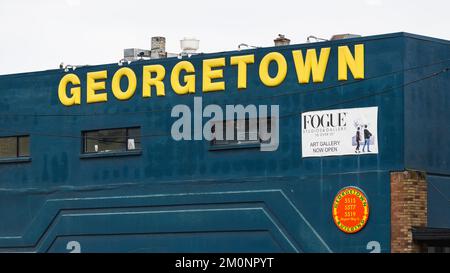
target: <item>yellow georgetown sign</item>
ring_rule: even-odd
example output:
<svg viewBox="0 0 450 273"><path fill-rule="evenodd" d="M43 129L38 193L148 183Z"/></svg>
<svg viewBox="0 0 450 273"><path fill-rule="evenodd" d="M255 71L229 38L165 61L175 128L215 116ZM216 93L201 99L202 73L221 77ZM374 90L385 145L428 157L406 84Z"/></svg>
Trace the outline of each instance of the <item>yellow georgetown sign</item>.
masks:
<svg viewBox="0 0 450 273"><path fill-rule="evenodd" d="M159 64L143 65L138 72L126 67L120 68L112 76L110 91L117 100L128 100L135 95L138 84L142 87L142 98L148 98L152 96L152 86L156 91L156 96L166 96L166 87L164 81L166 77L170 77L170 86L174 93L179 95L192 94L196 92L195 87L198 76L193 64L186 60L182 60L175 64L169 73L163 65ZM322 83L327 69L330 52L330 47L320 48L320 54L318 58L316 49L307 49L306 53L301 50L291 50L291 56L294 64L292 68L288 66L285 56L278 52L267 53L258 63L259 69L258 78L265 86L274 87L278 86L285 80L288 69L295 69L299 84L306 84L310 82L311 75L314 83ZM237 80L231 81L237 83L237 89L247 89L247 66L256 64L254 54L233 56L228 58L222 57L202 60L202 92L212 92L225 90L227 83L223 76L223 70L226 65L237 66ZM348 46L338 46L338 73L337 77L339 81L347 80L348 68L355 79L364 79L364 44L356 44L354 48L354 55ZM87 73L85 79L86 83L85 98L87 103L107 102L109 93L106 87L106 81L109 76L106 70ZM58 96L61 103L66 106L81 105L81 80L78 75L70 73L65 75L60 81L58 91ZM278 68L276 75L269 75L269 66L274 62ZM123 77L127 77L128 83L126 90L122 89L120 83ZM142 74L142 81L138 83L136 73ZM180 74L184 76L180 80Z"/></svg>

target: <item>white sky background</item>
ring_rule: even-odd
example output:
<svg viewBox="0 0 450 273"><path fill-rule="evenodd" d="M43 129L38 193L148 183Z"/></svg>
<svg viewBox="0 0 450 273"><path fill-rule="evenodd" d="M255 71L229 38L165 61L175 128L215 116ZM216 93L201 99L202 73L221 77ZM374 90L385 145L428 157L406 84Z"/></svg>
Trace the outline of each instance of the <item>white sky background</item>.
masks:
<svg viewBox="0 0 450 273"><path fill-rule="evenodd" d="M333 34L348 33L360 34L364 36L403 31L450 40L450 0L293 0L261 0L255 1L233 0L190 0L169 0L151 1L128 0L124 1L110 0L0 0L0 75L14 73L58 68L61 62L72 65L114 63L123 58L123 49L134 47L149 49L151 36L165 36L167 40L167 52L180 53L179 40L186 36L193 36L200 40L200 52L211 52L235 50L240 42L258 46L273 46L273 40L279 34L285 34L294 44L306 42L307 36L312 35L329 39Z"/></svg>

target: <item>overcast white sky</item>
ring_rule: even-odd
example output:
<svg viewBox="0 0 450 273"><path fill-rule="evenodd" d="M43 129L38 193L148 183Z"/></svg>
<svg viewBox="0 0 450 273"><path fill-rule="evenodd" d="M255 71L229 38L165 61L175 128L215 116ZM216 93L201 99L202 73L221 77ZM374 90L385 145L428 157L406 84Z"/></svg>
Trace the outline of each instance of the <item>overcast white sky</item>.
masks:
<svg viewBox="0 0 450 273"><path fill-rule="evenodd" d="M241 43L262 46L272 46L274 38L280 33L291 39L291 43L304 43L310 34L329 39L333 34L346 33L360 34L364 36L403 31L450 40L450 0L260 0L256 1L234 0L190 0L168 0L150 1L128 0L124 1L112 0L0 0L0 74L43 70L57 68L61 62L68 64L99 64L116 62L122 58L124 48L136 47L150 48L150 36L165 36L167 40L167 51L175 53L180 52L179 40L186 36L194 36L200 40L200 52L212 52L234 50Z"/></svg>

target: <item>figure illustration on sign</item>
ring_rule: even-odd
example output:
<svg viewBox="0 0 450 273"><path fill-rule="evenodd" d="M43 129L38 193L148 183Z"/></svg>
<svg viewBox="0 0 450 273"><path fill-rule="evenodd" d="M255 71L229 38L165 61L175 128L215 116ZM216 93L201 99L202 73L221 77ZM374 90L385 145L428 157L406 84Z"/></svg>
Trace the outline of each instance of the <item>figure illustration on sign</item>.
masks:
<svg viewBox="0 0 450 273"><path fill-rule="evenodd" d="M361 138L360 127L357 128L355 139L356 141L356 148L355 153L360 153L360 144Z"/></svg>
<svg viewBox="0 0 450 273"><path fill-rule="evenodd" d="M362 151L364 152L366 146L367 144L367 152L371 152L370 149L370 139L372 135L371 132L367 129L367 125L365 125L364 134L364 143Z"/></svg>

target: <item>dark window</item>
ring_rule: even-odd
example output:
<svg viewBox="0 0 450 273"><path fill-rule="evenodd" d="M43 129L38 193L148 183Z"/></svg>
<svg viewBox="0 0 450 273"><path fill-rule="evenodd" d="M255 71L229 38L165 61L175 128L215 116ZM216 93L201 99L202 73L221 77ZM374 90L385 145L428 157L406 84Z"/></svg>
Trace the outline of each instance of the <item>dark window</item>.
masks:
<svg viewBox="0 0 450 273"><path fill-rule="evenodd" d="M253 118L255 119L235 120L227 120L214 122L211 130L213 135L213 139L211 142L211 146L236 145L245 145L249 144L270 143L270 137L265 135L266 133L271 134L271 118ZM232 138L227 137L227 130L234 132ZM267 126L266 128L262 128L260 122L264 122ZM219 131L218 128L222 128L222 132Z"/></svg>
<svg viewBox="0 0 450 273"><path fill-rule="evenodd" d="M29 140L29 136L14 136L12 137L0 137L0 158L8 158L25 157L29 157L30 155Z"/></svg>
<svg viewBox="0 0 450 273"><path fill-rule="evenodd" d="M119 129L108 129L91 131L87 131L83 132L84 145L83 146L84 148L83 152L86 153L116 152L122 152L136 150L141 150L141 141L140 128L121 128Z"/></svg>
<svg viewBox="0 0 450 273"><path fill-rule="evenodd" d="M450 253L450 247L438 246L428 246L427 248L427 252L430 253Z"/></svg>

